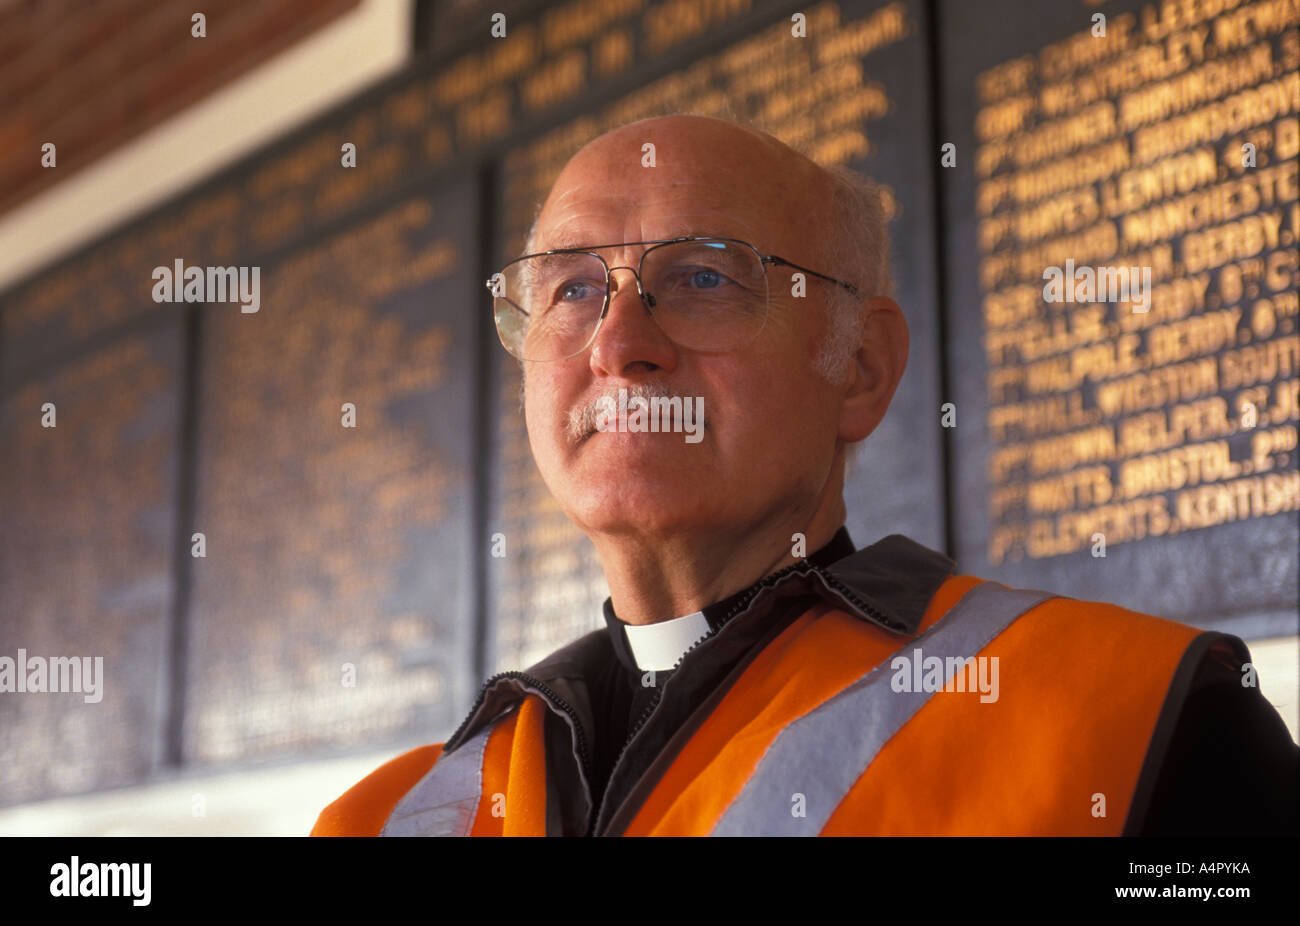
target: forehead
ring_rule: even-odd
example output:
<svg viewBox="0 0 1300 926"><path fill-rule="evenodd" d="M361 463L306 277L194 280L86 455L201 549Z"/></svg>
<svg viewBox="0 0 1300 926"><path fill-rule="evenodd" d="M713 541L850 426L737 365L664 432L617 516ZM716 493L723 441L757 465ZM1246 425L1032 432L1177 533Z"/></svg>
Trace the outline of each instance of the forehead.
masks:
<svg viewBox="0 0 1300 926"><path fill-rule="evenodd" d="M792 240L818 241L817 218L826 193L818 167L775 141L757 141L739 129L717 131L696 125L694 133L632 126L596 140L574 156L557 178L538 218L536 250L702 235L739 238L772 250ZM655 166L645 166L642 145L647 139L655 144Z"/></svg>
<svg viewBox="0 0 1300 926"><path fill-rule="evenodd" d="M559 178L538 223L538 247L549 249L699 235L746 238L751 236L766 237L773 226L781 226L781 217L772 203L755 196L729 195L728 184L703 181L684 183L672 182L662 175L647 174L613 186L588 177Z"/></svg>

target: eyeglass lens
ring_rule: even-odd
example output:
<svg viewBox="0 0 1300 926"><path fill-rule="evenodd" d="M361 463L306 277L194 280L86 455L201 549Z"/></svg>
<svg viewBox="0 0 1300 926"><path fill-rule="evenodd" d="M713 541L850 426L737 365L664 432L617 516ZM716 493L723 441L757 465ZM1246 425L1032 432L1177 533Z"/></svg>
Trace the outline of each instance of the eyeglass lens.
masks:
<svg viewBox="0 0 1300 926"><path fill-rule="evenodd" d="M646 251L640 267L646 307L665 335L683 348L704 351L733 350L745 344L762 328L768 309L768 289L762 261L752 248L735 242L708 240L656 245ZM565 359L583 350L592 340L606 302L607 266L593 253L567 253L528 257L511 263L494 285L494 313L502 344L519 359L538 361ZM615 272L613 285L618 290L634 283Z"/></svg>

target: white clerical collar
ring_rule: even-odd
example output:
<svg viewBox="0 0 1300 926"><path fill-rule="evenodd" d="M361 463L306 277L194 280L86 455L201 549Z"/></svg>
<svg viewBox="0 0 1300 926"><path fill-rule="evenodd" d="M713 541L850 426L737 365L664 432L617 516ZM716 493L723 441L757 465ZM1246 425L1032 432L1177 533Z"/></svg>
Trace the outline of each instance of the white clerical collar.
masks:
<svg viewBox="0 0 1300 926"><path fill-rule="evenodd" d="M710 625L701 610L685 616L649 625L624 625L626 638L638 667L643 670L665 671L671 669L692 645L710 632Z"/></svg>

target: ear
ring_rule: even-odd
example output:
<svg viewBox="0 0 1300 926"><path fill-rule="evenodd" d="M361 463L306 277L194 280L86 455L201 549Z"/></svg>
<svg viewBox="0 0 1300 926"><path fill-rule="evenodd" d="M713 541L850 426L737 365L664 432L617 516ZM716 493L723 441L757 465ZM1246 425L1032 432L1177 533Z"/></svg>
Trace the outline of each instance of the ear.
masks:
<svg viewBox="0 0 1300 926"><path fill-rule="evenodd" d="M862 339L855 354L845 389L839 424L839 437L847 443L862 440L872 433L884 416L906 366L909 347L909 331L903 312L893 299L886 297L872 297L866 303Z"/></svg>

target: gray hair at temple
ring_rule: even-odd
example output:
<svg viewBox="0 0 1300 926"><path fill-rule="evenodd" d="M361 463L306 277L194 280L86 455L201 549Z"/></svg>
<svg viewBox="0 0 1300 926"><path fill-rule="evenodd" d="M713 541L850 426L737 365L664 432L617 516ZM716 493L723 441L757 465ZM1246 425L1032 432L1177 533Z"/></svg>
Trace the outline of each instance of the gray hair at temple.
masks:
<svg viewBox="0 0 1300 926"><path fill-rule="evenodd" d="M845 379L853 356L861 343L865 320L865 301L876 296L893 296L886 208L882 189L873 180L843 165L834 165L826 169L833 182L833 209L829 224L825 258L829 269L815 268L827 274L855 284L861 295L856 297L841 287L831 285L828 334L817 357L817 370L831 382L838 383Z"/></svg>
<svg viewBox="0 0 1300 926"><path fill-rule="evenodd" d="M830 382L839 383L845 379L853 356L861 342L864 323L864 300L874 296L893 296L886 210L880 186L864 175L841 164L825 168L833 184L833 209L828 221L825 253L819 256L815 269L854 284L862 295L860 299L841 287L829 285L829 329L815 362L816 370ZM539 203L521 254L534 253L542 204Z"/></svg>

